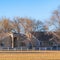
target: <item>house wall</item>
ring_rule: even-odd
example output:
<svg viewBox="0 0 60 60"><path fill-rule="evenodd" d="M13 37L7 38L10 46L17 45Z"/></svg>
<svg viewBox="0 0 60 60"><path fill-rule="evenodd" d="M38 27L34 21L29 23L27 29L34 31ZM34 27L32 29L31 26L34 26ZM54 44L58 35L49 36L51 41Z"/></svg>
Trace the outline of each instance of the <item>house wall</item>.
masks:
<svg viewBox="0 0 60 60"><path fill-rule="evenodd" d="M6 48L11 47L12 43L11 45L11 40L13 40L9 37L4 38L2 41L1 39L0 48Z"/></svg>
<svg viewBox="0 0 60 60"><path fill-rule="evenodd" d="M9 48L7 47L12 48L15 48L24 47L22 46L27 47L29 48L29 46L32 47L30 46L34 47L37 47L39 42L35 39L33 38L31 39L30 37L30 39L25 36L27 35L23 35L16 33L18 34L11 34L13 33L9 34L9 37L7 34L7 37L1 40L1 42L2 44L3 42L3 46L1 46L1 43L0 46L2 49L2 47L6 48ZM12 46L13 46L14 47L12 47Z"/></svg>

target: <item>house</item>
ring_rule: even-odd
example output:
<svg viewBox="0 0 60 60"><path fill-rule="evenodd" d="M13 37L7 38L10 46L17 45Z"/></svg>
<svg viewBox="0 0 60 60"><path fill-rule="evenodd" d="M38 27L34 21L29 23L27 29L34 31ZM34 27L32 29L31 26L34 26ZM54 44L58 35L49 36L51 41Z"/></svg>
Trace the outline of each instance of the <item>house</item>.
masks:
<svg viewBox="0 0 60 60"><path fill-rule="evenodd" d="M26 47L27 48L38 47L38 40L33 38L32 39L30 38L26 35L19 33L0 33L0 48L15 48Z"/></svg>
<svg viewBox="0 0 60 60"><path fill-rule="evenodd" d="M31 32L33 36L34 35L40 42L40 47L49 47L56 46L60 45L60 38L59 38L53 33L58 33L56 32Z"/></svg>
<svg viewBox="0 0 60 60"><path fill-rule="evenodd" d="M34 47L36 48L34 49L38 49L40 47L51 47L60 45L60 41L59 43L60 40L56 35L51 32L46 33L48 32L32 32L30 33L25 35L21 33L0 33L0 48L14 48L19 49L17 48L23 47L31 49Z"/></svg>

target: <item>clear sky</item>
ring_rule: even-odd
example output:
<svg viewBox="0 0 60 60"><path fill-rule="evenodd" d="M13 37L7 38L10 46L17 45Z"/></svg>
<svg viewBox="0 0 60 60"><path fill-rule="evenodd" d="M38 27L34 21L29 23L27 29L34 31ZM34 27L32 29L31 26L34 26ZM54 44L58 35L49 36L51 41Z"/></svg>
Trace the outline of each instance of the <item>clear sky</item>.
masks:
<svg viewBox="0 0 60 60"><path fill-rule="evenodd" d="M4 16L12 18L12 17L16 16L25 17L29 17L30 19L30 17L34 19L38 19L43 20L49 18L53 10L57 9L60 4L60 0L0 0L0 17Z"/></svg>

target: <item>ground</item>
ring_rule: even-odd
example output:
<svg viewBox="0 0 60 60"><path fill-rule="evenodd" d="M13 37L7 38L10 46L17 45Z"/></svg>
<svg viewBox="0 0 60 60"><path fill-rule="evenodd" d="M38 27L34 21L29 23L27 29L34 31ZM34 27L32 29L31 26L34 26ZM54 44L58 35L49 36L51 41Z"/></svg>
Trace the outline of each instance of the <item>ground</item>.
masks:
<svg viewBox="0 0 60 60"><path fill-rule="evenodd" d="M14 51L15 52L11 51L9 52L8 50L6 53L6 51L2 53L2 51L0 51L0 60L60 60L60 51L29 51L31 52L27 51L28 52L24 51L23 52L21 51L16 51L18 52Z"/></svg>

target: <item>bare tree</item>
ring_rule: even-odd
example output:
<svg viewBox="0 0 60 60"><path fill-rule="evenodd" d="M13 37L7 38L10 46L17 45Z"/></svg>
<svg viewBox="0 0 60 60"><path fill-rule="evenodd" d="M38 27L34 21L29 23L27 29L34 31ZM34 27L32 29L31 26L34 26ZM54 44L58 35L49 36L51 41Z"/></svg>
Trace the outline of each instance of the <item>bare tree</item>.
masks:
<svg viewBox="0 0 60 60"><path fill-rule="evenodd" d="M29 31L29 32L32 31L33 27L33 20L26 18L18 18L19 24L20 24L22 28L25 33Z"/></svg>
<svg viewBox="0 0 60 60"><path fill-rule="evenodd" d="M33 30L34 28L33 32L34 31L42 32L43 30L43 32L47 30L47 26L42 22L39 20L35 21L34 22Z"/></svg>
<svg viewBox="0 0 60 60"><path fill-rule="evenodd" d="M49 29L49 27L53 27L52 34L58 38L60 39L60 8L56 10L55 10L52 15L49 22L47 23L49 24L48 27ZM51 29L52 28L50 28L50 29ZM54 31L54 32L53 33L53 31Z"/></svg>
<svg viewBox="0 0 60 60"><path fill-rule="evenodd" d="M7 18L2 18L0 22L2 24L0 26L2 27L0 27L2 32L10 32L12 29L11 23L9 19Z"/></svg>
<svg viewBox="0 0 60 60"><path fill-rule="evenodd" d="M13 20L12 25L13 23L13 31L19 33L20 33L20 24L18 18L19 17L15 17Z"/></svg>
<svg viewBox="0 0 60 60"><path fill-rule="evenodd" d="M56 10L52 13L54 14L51 16L50 22L50 26L53 26L56 31L60 30L60 10Z"/></svg>
<svg viewBox="0 0 60 60"><path fill-rule="evenodd" d="M0 26L0 30L6 32L12 32L12 31L20 33L22 31L26 33L34 31L45 31L46 27L40 20L36 20L38 21L32 19L26 18L14 17L12 21L10 19L6 18L1 19L0 24L1 22Z"/></svg>

